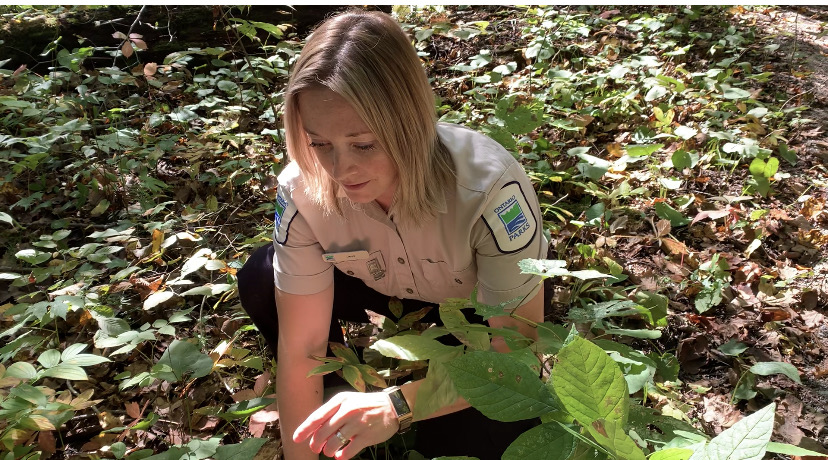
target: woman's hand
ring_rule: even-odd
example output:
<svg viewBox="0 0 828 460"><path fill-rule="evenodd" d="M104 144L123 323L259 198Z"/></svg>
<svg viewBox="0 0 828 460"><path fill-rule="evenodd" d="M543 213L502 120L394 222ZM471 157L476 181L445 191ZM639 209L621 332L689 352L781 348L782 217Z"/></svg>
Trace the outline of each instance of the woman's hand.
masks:
<svg viewBox="0 0 828 460"><path fill-rule="evenodd" d="M396 414L389 396L382 392L363 393L353 392L343 392L336 395L316 410L298 427L293 436L293 441L297 443L307 441L312 451L341 460L349 459L357 455L363 448L383 442L392 437L397 432L399 425ZM341 440L336 434L341 433Z"/></svg>

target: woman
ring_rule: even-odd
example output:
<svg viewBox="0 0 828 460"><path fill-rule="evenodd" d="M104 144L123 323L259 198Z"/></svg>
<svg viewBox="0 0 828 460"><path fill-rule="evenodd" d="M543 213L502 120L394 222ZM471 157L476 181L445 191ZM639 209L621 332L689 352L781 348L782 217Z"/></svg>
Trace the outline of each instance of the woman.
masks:
<svg viewBox="0 0 828 460"><path fill-rule="evenodd" d="M543 322L543 300L538 277L520 274L516 263L523 258L545 258L547 243L543 237L537 198L522 167L499 144L482 135L459 126L437 123L433 93L413 45L397 23L383 13L350 11L327 20L316 29L297 60L286 89L284 118L288 153L293 161L280 173L273 245L258 250L238 273L241 302L278 357L277 390L283 446L287 460L318 458L320 452L339 459L351 458L368 446L381 443L408 426L420 381L409 382L391 392L341 392L323 404L323 377L305 377L320 363L310 357L326 355L328 340L342 340L338 319L367 322L365 307L381 313L390 296L400 298L411 311L449 298L468 297L476 284L480 303L497 304L516 299L517 314L538 322ZM415 450L428 456L461 455L495 458L532 423L509 424L490 421L461 399L418 423ZM535 334L531 327L505 316L488 320L492 327L515 327L529 337ZM492 346L499 351L509 351L503 342L495 339ZM426 320L440 321L435 308ZM275 288L275 301L268 286Z"/></svg>

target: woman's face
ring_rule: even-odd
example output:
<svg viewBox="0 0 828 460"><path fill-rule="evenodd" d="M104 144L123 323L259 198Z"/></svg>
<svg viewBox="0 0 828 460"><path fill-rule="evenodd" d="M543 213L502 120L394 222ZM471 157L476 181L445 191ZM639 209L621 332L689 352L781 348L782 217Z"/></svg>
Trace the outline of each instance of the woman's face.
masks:
<svg viewBox="0 0 828 460"><path fill-rule="evenodd" d="M376 137L344 98L328 88L303 91L298 98L299 115L307 135L307 140L319 162L332 179L338 183L352 202L367 203L375 200L385 211L389 208L396 190L398 179L397 172L391 159L380 144Z"/></svg>

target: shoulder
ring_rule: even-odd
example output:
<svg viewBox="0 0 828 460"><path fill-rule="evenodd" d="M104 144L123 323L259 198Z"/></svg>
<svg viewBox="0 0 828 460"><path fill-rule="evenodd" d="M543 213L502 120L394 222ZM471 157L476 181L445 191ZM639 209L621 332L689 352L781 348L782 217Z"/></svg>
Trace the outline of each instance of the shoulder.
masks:
<svg viewBox="0 0 828 460"><path fill-rule="evenodd" d="M450 153L455 165L458 186L470 190L488 193L506 172L519 165L513 156L499 143L485 135L474 130L459 125L444 123L438 123L438 135L441 141Z"/></svg>
<svg viewBox="0 0 828 460"><path fill-rule="evenodd" d="M287 242L292 223L298 215L310 216L318 211L318 206L314 205L307 194L302 172L297 163L291 161L279 174L277 179L278 183L274 217L275 227L274 240L282 245Z"/></svg>
<svg viewBox="0 0 828 460"><path fill-rule="evenodd" d="M437 128L441 139L451 153L455 163L459 195L471 198L464 203L476 211L492 236L499 253L517 253L528 247L538 233L540 215L534 190L526 173L514 156L496 141L483 134L460 126L440 123Z"/></svg>
<svg viewBox="0 0 828 460"><path fill-rule="evenodd" d="M280 188L286 188L292 191L303 186L302 173L297 163L292 161L286 165L278 175L277 180Z"/></svg>

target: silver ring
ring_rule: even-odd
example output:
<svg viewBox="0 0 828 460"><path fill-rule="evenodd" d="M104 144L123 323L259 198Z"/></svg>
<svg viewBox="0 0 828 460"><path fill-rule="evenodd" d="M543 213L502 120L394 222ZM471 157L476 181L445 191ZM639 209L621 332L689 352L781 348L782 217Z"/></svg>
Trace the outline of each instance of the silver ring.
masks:
<svg viewBox="0 0 828 460"><path fill-rule="evenodd" d="M341 445L343 446L348 443L348 441L341 432L342 431L337 430L335 433L335 437L339 440Z"/></svg>

